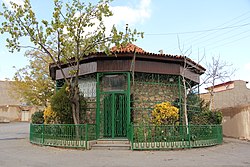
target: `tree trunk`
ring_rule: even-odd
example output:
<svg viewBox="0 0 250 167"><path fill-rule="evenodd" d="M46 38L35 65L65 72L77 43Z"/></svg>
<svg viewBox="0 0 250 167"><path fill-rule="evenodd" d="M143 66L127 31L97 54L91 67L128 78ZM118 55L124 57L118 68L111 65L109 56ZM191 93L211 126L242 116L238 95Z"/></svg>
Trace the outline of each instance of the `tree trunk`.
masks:
<svg viewBox="0 0 250 167"><path fill-rule="evenodd" d="M211 112L213 104L214 94L213 89L210 93L209 105L209 109Z"/></svg>
<svg viewBox="0 0 250 167"><path fill-rule="evenodd" d="M80 100L79 89L77 85L72 88L73 89L72 104L72 111L74 124L79 124L80 122Z"/></svg>
<svg viewBox="0 0 250 167"><path fill-rule="evenodd" d="M185 79L183 77L183 81L184 93L184 97L183 101L184 105L183 109L184 111L184 123L187 127L188 123L187 110L187 91Z"/></svg>
<svg viewBox="0 0 250 167"><path fill-rule="evenodd" d="M76 125L75 128L75 134L76 139L79 139L80 137L80 133L81 135L80 129L78 125L79 123L80 125L80 98L79 89L78 85L74 85L72 88L72 93L74 94L70 97L72 97L72 111L74 124Z"/></svg>
<svg viewBox="0 0 250 167"><path fill-rule="evenodd" d="M183 80L184 94L184 102L183 100L184 104L184 108L183 106L184 112L184 124L186 127L187 134L189 134L188 122L187 109L187 94L186 81L184 77L183 76Z"/></svg>

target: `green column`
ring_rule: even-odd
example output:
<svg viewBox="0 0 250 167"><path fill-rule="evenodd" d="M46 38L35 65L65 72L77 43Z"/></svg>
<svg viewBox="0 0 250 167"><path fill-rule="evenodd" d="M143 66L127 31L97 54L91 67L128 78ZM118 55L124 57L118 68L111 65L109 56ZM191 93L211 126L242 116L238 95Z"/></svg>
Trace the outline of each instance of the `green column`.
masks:
<svg viewBox="0 0 250 167"><path fill-rule="evenodd" d="M99 139L100 135L100 75L101 74L97 73L97 77L96 92L96 139Z"/></svg>
<svg viewBox="0 0 250 167"><path fill-rule="evenodd" d="M126 104L127 108L127 138L128 136L128 132L130 124L130 109L131 111L130 106L130 99L131 101L130 96L130 90L131 92L130 88L131 90L130 83L130 74L128 71L127 76L127 103L126 101L127 105Z"/></svg>
<svg viewBox="0 0 250 167"><path fill-rule="evenodd" d="M111 105L112 103L112 110L111 108L112 114L112 132L111 130L112 134L112 139L115 138L115 118L116 120L115 115L115 95L116 94L112 93L112 100Z"/></svg>

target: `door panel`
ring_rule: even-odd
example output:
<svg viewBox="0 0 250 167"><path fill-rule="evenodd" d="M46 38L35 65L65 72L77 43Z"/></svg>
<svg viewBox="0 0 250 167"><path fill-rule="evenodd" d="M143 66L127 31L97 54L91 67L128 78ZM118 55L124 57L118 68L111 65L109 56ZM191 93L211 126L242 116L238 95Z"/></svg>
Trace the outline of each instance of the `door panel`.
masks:
<svg viewBox="0 0 250 167"><path fill-rule="evenodd" d="M107 93L109 94L105 94L105 96L103 99L103 125L104 126L103 128L104 132L103 137L111 138L116 137L126 137L127 127L127 115L126 94L124 93Z"/></svg>
<svg viewBox="0 0 250 167"><path fill-rule="evenodd" d="M104 137L112 137L112 98L113 98L112 94L109 94L105 95L103 104L104 105L103 108L104 113L103 111L104 116L103 119L104 125L103 129L104 127Z"/></svg>
<svg viewBox="0 0 250 167"><path fill-rule="evenodd" d="M114 112L115 126L115 137L125 137L126 135L127 121L127 117L126 110L127 112L126 105L126 95L124 94L114 94L115 100L115 108Z"/></svg>

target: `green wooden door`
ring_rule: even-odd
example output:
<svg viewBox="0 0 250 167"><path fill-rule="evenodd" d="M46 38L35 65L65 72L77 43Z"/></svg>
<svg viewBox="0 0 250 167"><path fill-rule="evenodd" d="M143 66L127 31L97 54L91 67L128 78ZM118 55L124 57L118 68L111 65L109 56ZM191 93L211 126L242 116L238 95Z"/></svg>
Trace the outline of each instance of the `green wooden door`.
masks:
<svg viewBox="0 0 250 167"><path fill-rule="evenodd" d="M104 120L103 121L103 137L109 138L126 137L127 129L127 101L126 94L124 93L106 93L103 99L103 116Z"/></svg>
<svg viewBox="0 0 250 167"><path fill-rule="evenodd" d="M130 73L126 72L116 73L97 73L97 98L96 121L96 125L97 129L96 132L97 138L122 138L127 137L127 131L129 127L130 121Z"/></svg>

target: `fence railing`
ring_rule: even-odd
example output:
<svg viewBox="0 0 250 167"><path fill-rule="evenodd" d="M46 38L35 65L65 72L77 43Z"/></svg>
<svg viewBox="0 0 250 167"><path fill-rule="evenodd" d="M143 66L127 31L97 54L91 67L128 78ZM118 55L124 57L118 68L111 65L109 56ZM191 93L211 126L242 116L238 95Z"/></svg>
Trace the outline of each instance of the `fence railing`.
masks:
<svg viewBox="0 0 250 167"><path fill-rule="evenodd" d="M30 142L35 144L51 146L63 147L82 148L88 148L88 141L97 139L96 138L96 125L94 124L80 124L76 125L72 124L30 124Z"/></svg>
<svg viewBox="0 0 250 167"><path fill-rule="evenodd" d="M223 139L222 134L222 125L200 125L178 126L174 126L164 125L160 126L152 125L135 125L131 124L130 127L128 136L131 143L131 147L133 150L166 149L190 148L199 147L211 146L214 145L221 144Z"/></svg>
<svg viewBox="0 0 250 167"><path fill-rule="evenodd" d="M157 150L168 149L189 148L210 146L214 145L221 144L223 139L222 136L222 125L199 125L179 126L161 125L163 126L149 125L136 125L130 124L128 131L128 138L130 141L132 150ZM96 124L80 124L76 125L72 124L30 124L30 142L36 144L49 146L64 147L80 148L89 149L91 139L92 140L96 140Z"/></svg>

